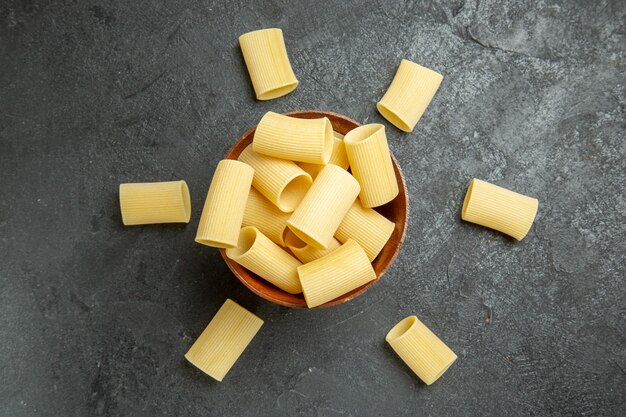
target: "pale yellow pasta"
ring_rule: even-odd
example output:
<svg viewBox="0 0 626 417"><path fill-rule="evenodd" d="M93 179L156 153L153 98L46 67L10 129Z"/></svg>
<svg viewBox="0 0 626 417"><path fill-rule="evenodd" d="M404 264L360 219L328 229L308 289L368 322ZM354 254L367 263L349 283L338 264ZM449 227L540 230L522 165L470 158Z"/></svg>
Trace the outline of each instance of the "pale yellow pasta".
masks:
<svg viewBox="0 0 626 417"><path fill-rule="evenodd" d="M333 149L328 163L336 165L342 168L347 170L349 166L349 162L345 148L344 139L344 135L337 132L333 132L334 137L333 140Z"/></svg>
<svg viewBox="0 0 626 417"><path fill-rule="evenodd" d="M258 100L269 100L283 96L291 92L298 86L298 82L290 64L285 45L282 30L277 28L270 28L247 33L239 37L240 47Z"/></svg>
<svg viewBox="0 0 626 417"><path fill-rule="evenodd" d="M474 223L497 230L511 236L517 240L521 240L526 236L532 225L538 209L538 199L526 196L478 179L473 179L470 183L462 208L462 220Z"/></svg>
<svg viewBox="0 0 626 417"><path fill-rule="evenodd" d="M226 249L226 256L239 264L285 291L294 294L302 292L302 288L297 273L297 269L302 263L296 259L264 235L255 227L248 226L241 229L237 246L233 248Z"/></svg>
<svg viewBox="0 0 626 417"><path fill-rule="evenodd" d="M252 145L248 145L240 155L238 159L254 168L253 186L263 195L283 212L293 212L307 192L312 183L311 176L304 171L293 162L281 159L269 157L253 151Z"/></svg>
<svg viewBox="0 0 626 417"><path fill-rule="evenodd" d="M253 151L275 158L319 164L327 164L333 151L334 138L332 124L328 118L310 119L297 118L275 113L270 111L265 114L256 128L253 140Z"/></svg>
<svg viewBox="0 0 626 417"><path fill-rule="evenodd" d="M443 79L442 75L434 71L407 60L403 59L392 82L384 96L377 104L377 108L381 115L402 131L411 132L425 111L438 89Z"/></svg>
<svg viewBox="0 0 626 417"><path fill-rule="evenodd" d="M135 225L165 223L188 223L191 215L190 195L186 182L182 181L142 183L132 183L120 184L119 189L120 208L124 225Z"/></svg>
<svg viewBox="0 0 626 417"><path fill-rule="evenodd" d="M456 354L447 346L415 316L409 316L401 321L392 328L386 336L386 340L400 357L423 382L430 385L438 379L452 364L457 358Z"/></svg>
<svg viewBox="0 0 626 417"><path fill-rule="evenodd" d="M335 233L335 237L341 242L345 242L349 239L354 239L365 251L370 261L375 259L390 238L395 228L395 224L371 208L364 208L358 198L345 216Z"/></svg>
<svg viewBox="0 0 626 417"><path fill-rule="evenodd" d="M202 371L218 381L222 381L225 376L229 371L264 323L263 320L228 298L205 329L184 356L187 360Z"/></svg>
<svg viewBox="0 0 626 417"><path fill-rule="evenodd" d="M345 170L331 164L326 166L322 169L308 192L298 207L292 214L287 223L289 228L302 240L308 244L318 249L327 249L340 223L359 193L360 188L358 182Z"/></svg>
<svg viewBox="0 0 626 417"><path fill-rule="evenodd" d="M223 248L236 246L242 222L247 199L251 186L254 170L248 165L242 162L234 160L222 160L218 164L209 188L198 227L195 241L208 246Z"/></svg>
<svg viewBox="0 0 626 417"><path fill-rule="evenodd" d="M285 246L303 263L307 263L324 256L341 246L341 244L337 239L333 238L330 243L327 249L321 250L315 248L298 238L292 231L288 230L285 236Z"/></svg>
<svg viewBox="0 0 626 417"><path fill-rule="evenodd" d="M380 206L394 199L400 193L387 141L384 126L380 124L368 124L354 129L347 133L344 139L346 150L352 173L362 187L359 197L364 207L370 208Z"/></svg>
<svg viewBox="0 0 626 417"><path fill-rule="evenodd" d="M310 175L314 181L319 171L325 167L325 165L317 164L313 164L300 162L298 165L302 169Z"/></svg>
<svg viewBox="0 0 626 417"><path fill-rule="evenodd" d="M309 308L315 307L330 301L347 293L375 279L376 275L366 254L359 244L349 238L341 247L322 257L298 267L298 272L303 290L304 297Z"/></svg>
<svg viewBox="0 0 626 417"><path fill-rule="evenodd" d="M334 131L334 141L333 150L330 158L328 164L333 164L347 170L349 166L349 163L343 139L344 136ZM325 165L301 162L297 165L310 174L313 180Z"/></svg>
<svg viewBox="0 0 626 417"><path fill-rule="evenodd" d="M248 197L243 219L242 226L255 226L262 233L275 243L285 247L284 236L288 230L287 225L287 221L291 214L283 212L258 192L256 189L252 188Z"/></svg>

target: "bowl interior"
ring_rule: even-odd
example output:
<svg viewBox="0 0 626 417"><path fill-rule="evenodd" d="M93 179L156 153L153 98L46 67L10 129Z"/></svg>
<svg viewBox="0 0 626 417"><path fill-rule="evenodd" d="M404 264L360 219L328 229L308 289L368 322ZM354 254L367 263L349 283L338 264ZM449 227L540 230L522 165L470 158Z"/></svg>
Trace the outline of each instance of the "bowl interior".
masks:
<svg viewBox="0 0 626 417"><path fill-rule="evenodd" d="M316 308L328 307L346 302L361 294L378 282L393 263L399 253L405 237L409 211L409 201L404 176L393 154L392 159L400 193L395 199L388 203L374 209L395 223L395 230L385 246L372 264L376 274L376 279L358 288ZM228 266L237 278L254 293L274 303L293 308L308 308L302 294L290 294L280 289L226 257L224 248L219 250ZM344 116L330 112L318 111L298 111L285 113L290 116L309 119L327 117L331 122L335 131L344 135L361 124ZM225 159L237 159L240 154L252 141L256 127L256 125L243 135L226 154Z"/></svg>

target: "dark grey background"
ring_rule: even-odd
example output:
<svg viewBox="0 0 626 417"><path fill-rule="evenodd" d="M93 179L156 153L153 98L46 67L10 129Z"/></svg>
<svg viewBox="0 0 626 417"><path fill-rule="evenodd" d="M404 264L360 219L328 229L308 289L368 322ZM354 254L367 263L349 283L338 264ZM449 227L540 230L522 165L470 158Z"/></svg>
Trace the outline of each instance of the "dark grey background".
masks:
<svg viewBox="0 0 626 417"><path fill-rule="evenodd" d="M512 1L300 2L110 1L1 1L0 16L0 416L257 416L569 415L616 416L626 412L624 252L625 242L625 3L621 1ZM365 295L345 305L321 311L289 310L257 298L229 273L217 251L194 243L196 226L214 167L232 143L267 111L328 109L364 122L385 123L392 150L399 159L410 189L412 209L406 244L391 272ZM265 326L221 384L186 364L183 354L228 296L265 319ZM538 218L527 238L518 243L498 233L460 221L460 208L469 180L475 176L539 198ZM256 102L236 39L241 33L271 25L283 28L292 64L301 84L291 95L269 102ZM193 214L191 224L122 227L116 194L119 182L186 179L192 192ZM403 57L445 74L442 86L413 134L404 134L383 120L374 109ZM458 354L459 359L440 380L428 388L413 375L383 341L388 328L408 314L416 314Z"/></svg>

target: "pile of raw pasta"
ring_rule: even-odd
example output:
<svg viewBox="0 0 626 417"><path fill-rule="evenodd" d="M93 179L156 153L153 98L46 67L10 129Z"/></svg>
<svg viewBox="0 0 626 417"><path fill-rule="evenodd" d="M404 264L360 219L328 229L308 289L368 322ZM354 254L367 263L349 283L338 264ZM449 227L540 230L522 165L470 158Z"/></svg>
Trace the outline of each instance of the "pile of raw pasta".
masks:
<svg viewBox="0 0 626 417"><path fill-rule="evenodd" d="M362 125L342 135L335 132L329 118L304 119L268 112L262 118L255 131L252 143L243 150L236 160L225 159L219 162L212 179L197 230L196 243L224 249L227 257L287 293L302 293L309 308L320 306L376 279L372 263L387 243L396 225L373 209L391 202L398 195L399 189L383 124ZM210 376L221 381L262 326L263 320L228 298L184 357ZM538 206L537 200L474 178L470 183L462 208L462 219L501 231L519 240L527 234L534 220ZM299 85L289 61L281 29L264 29L240 36L240 45L258 100L267 100L287 95ZM192 216L189 192L185 181L120 184L120 203L124 225L188 222ZM403 59L394 78L377 107L382 116L403 131L411 133L438 89L443 77L436 72ZM402 320L387 333L386 339L397 353L422 380L429 385L439 378L458 357L414 315Z"/></svg>
<svg viewBox="0 0 626 417"><path fill-rule="evenodd" d="M375 279L376 275L371 263L383 248L394 230L394 223L372 209L390 202L398 195L399 190L383 126L373 124L359 127L349 132L343 140L337 137L328 118L302 119L268 112L261 120L255 131L252 144L247 146L236 160L222 160L218 165L209 190L197 232L196 241L209 246L226 248L226 256L281 289L292 294L303 293L308 308L320 306Z"/></svg>

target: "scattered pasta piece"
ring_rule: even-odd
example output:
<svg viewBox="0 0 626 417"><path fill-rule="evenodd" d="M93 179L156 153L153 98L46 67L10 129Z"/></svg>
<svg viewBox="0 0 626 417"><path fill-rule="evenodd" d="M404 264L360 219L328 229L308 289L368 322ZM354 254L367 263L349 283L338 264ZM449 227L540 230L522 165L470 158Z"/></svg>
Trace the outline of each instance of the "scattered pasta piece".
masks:
<svg viewBox="0 0 626 417"><path fill-rule="evenodd" d="M226 256L251 271L285 291L294 294L301 293L302 289L297 272L297 268L302 264L260 232L257 228L248 226L241 229L237 246L233 248L226 249Z"/></svg>
<svg viewBox="0 0 626 417"><path fill-rule="evenodd" d="M327 164L332 154L334 142L333 128L329 119L325 117L317 119L307 119L292 117L276 113L270 111L265 114L256 128L253 140L253 150L258 153L276 158L319 164Z"/></svg>
<svg viewBox="0 0 626 417"><path fill-rule="evenodd" d="M387 141L384 126L380 124L367 124L359 127L348 132L344 139L346 150L352 173L362 187L359 197L364 207L369 208L383 205L394 199L400 193Z"/></svg>
<svg viewBox="0 0 626 417"><path fill-rule="evenodd" d="M409 316L401 321L392 328L386 336L386 340L400 357L423 382L430 385L438 379L452 364L457 358L456 354L449 348L415 316Z"/></svg>
<svg viewBox="0 0 626 417"><path fill-rule="evenodd" d="M303 263L307 263L324 256L341 246L341 244L337 239L333 238L327 249L321 250L315 248L307 244L297 237L292 231L288 230L285 236L285 246Z"/></svg>
<svg viewBox="0 0 626 417"><path fill-rule="evenodd" d="M359 244L349 238L347 242L327 255L298 267L298 273L307 305L311 309L334 299L374 280L376 275L366 254Z"/></svg>
<svg viewBox="0 0 626 417"><path fill-rule="evenodd" d="M218 164L209 188L197 231L195 241L204 245L221 248L234 247L237 242L250 189L254 173L253 169L248 165L242 162L234 160L222 160Z"/></svg>
<svg viewBox="0 0 626 417"><path fill-rule="evenodd" d="M124 225L136 225L166 223L188 223L191 215L191 210L189 190L185 181L141 183L132 183L120 184L119 189L120 208Z"/></svg>
<svg viewBox="0 0 626 417"><path fill-rule="evenodd" d="M287 221L291 214L283 212L258 192L256 189L252 188L248 197L243 219L242 226L254 226L271 240L278 245L285 246L284 235L288 230L287 225Z"/></svg>
<svg viewBox="0 0 626 417"><path fill-rule="evenodd" d="M228 298L205 329L184 356L187 360L202 371L218 381L222 381L225 376L254 337L263 324L263 320Z"/></svg>
<svg viewBox="0 0 626 417"><path fill-rule="evenodd" d="M438 89L443 79L442 75L434 71L407 60L403 58L392 82L384 96L377 104L377 108L381 115L402 131L411 132L425 111Z"/></svg>
<svg viewBox="0 0 626 417"><path fill-rule="evenodd" d="M344 136L334 131L334 141L333 150L330 158L328 164L333 164L347 170L349 166L349 163L343 139ZM325 165L315 164L300 162L302 163L297 164L304 170L312 176L313 180Z"/></svg>
<svg viewBox="0 0 626 417"><path fill-rule="evenodd" d="M271 100L288 94L298 86L298 82L290 64L285 45L282 30L277 28L270 28L247 33L239 37L240 47L258 100Z"/></svg>
<svg viewBox="0 0 626 417"><path fill-rule="evenodd" d="M345 170L331 164L324 167L317 177L310 189L297 208L292 214L287 223L296 236L308 244L320 250L327 249L340 223L356 198L360 190L358 182Z"/></svg>
<svg viewBox="0 0 626 417"><path fill-rule="evenodd" d="M465 197L462 209L462 220L474 223L497 230L511 236L517 240L521 240L526 236L532 225L538 209L538 199L526 196L478 179L472 179Z"/></svg>
<svg viewBox="0 0 626 417"><path fill-rule="evenodd" d="M349 239L354 239L365 251L370 261L373 261L385 245L391 236L395 228L395 224L374 210L369 208L364 208L358 198L343 219L339 227L335 233L335 237L341 242L345 242Z"/></svg>
<svg viewBox="0 0 626 417"><path fill-rule="evenodd" d="M253 151L252 145L248 145L240 155L238 159L254 168L253 186L263 195L283 212L293 212L304 197L312 183L311 177L293 162L286 160L265 156Z"/></svg>

